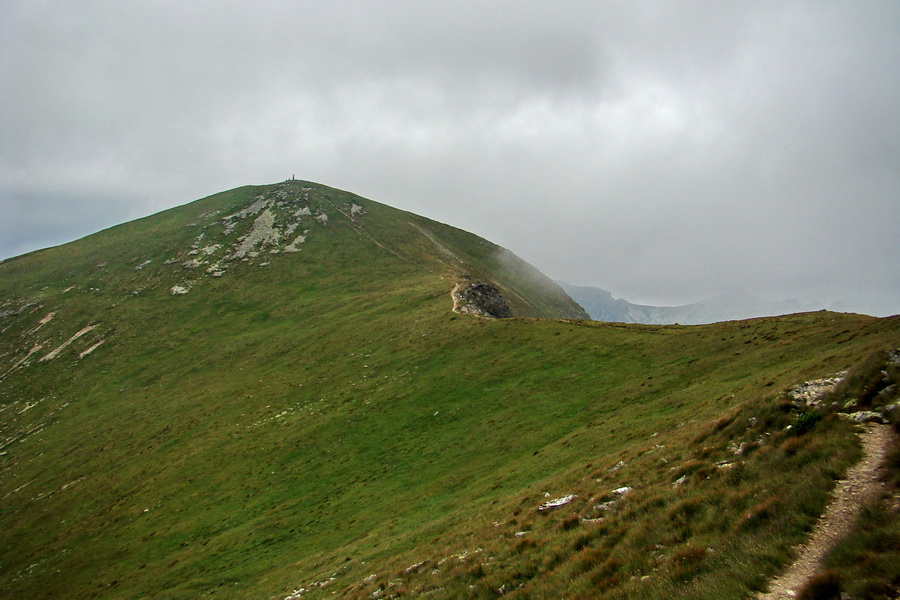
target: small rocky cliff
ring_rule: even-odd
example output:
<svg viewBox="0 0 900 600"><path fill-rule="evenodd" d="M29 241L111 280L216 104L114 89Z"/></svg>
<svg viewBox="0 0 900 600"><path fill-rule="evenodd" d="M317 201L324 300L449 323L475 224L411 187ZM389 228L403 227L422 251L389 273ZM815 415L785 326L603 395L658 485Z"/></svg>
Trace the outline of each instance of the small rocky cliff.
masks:
<svg viewBox="0 0 900 600"><path fill-rule="evenodd" d="M513 315L500 290L495 286L485 282L477 281L477 282L457 284L452 292L454 303L454 312L493 318L511 318Z"/></svg>

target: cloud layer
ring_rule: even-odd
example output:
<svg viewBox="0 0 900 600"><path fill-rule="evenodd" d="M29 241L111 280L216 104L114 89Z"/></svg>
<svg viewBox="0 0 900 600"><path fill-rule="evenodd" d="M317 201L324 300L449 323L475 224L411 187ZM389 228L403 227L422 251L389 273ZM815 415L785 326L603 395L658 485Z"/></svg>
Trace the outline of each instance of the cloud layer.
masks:
<svg viewBox="0 0 900 600"><path fill-rule="evenodd" d="M603 287L636 302L676 304L742 288L775 298L844 302L838 308L881 314L900 312L900 78L900 5L893 2L692 2L675 4L507 2L225 2L50 2L15 0L0 7L0 176L0 257L75 238L92 231L238 185L278 181L295 174L471 230L509 248L555 278Z"/></svg>

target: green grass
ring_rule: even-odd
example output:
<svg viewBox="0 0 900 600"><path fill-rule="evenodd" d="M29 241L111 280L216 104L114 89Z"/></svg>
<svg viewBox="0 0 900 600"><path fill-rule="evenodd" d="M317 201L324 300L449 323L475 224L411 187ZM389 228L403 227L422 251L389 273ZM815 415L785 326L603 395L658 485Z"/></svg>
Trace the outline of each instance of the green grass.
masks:
<svg viewBox="0 0 900 600"><path fill-rule="evenodd" d="M69 244L0 262L0 310L33 303L18 315L0 318L0 376L39 342L46 346L0 381L0 596L35 598L283 598L300 586L310 590L303 598L349 596L433 594L434 598L495 597L500 587L512 597L670 598L744 598L784 564L821 509L835 480L859 455L851 426L828 416L799 437L783 430L800 415L779 393L798 382L852 367L900 340L900 321L824 312L694 327L625 325L533 318L579 314L546 280L470 234L331 189L298 182L313 189L311 204L330 212L329 225L312 227L300 253L268 255L231 266L223 278L198 277L180 266L199 231L207 232L203 243L225 236L221 220L276 187L239 188ZM490 320L453 314L449 291L463 274L496 282L521 318ZM89 323L98 325L53 361L37 360ZM570 506L537 512L546 495L577 494ZM354 201L368 212L353 223L334 211ZM624 484L635 490L607 510L594 510ZM173 297L170 287L195 278L189 294ZM105 342L82 360L76 356L101 339ZM739 457L732 448L743 441L751 448ZM51 310L58 316L33 332ZM232 244L246 228L224 238Z"/></svg>

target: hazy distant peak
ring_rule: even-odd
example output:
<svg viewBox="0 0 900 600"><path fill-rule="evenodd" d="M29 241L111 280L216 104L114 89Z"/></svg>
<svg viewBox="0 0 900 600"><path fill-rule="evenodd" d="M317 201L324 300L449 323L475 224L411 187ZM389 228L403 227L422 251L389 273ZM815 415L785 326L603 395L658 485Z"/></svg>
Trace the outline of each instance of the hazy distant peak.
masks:
<svg viewBox="0 0 900 600"><path fill-rule="evenodd" d="M675 306L656 306L635 304L620 298L614 298L611 292L597 287L575 285L559 281L560 286L596 321L656 324L699 324L812 311L824 308L821 304L791 300L766 300L740 288L733 289L709 299L688 304Z"/></svg>

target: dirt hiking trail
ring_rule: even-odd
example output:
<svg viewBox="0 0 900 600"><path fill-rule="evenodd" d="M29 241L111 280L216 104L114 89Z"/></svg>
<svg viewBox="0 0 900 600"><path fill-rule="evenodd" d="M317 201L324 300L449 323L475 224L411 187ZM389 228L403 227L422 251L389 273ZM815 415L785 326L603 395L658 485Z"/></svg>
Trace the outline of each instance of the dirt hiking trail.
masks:
<svg viewBox="0 0 900 600"><path fill-rule="evenodd" d="M862 460L849 470L846 479L839 481L833 493L833 498L811 533L807 542L798 548L798 557L788 569L770 583L768 592L757 595L757 600L787 600L795 597L805 583L818 572L823 558L830 548L851 529L862 506L876 498L881 485L877 478L879 466L883 463L891 444L892 433L890 425L869 425L866 432L860 435L864 453Z"/></svg>

